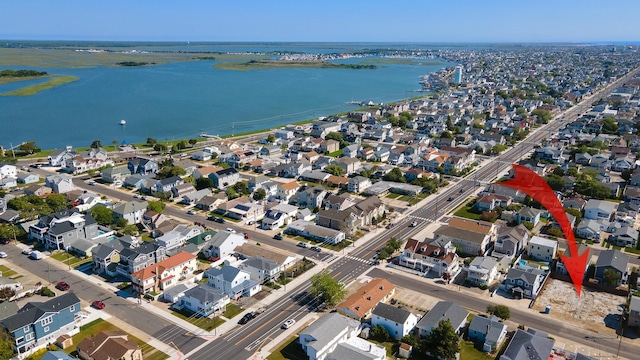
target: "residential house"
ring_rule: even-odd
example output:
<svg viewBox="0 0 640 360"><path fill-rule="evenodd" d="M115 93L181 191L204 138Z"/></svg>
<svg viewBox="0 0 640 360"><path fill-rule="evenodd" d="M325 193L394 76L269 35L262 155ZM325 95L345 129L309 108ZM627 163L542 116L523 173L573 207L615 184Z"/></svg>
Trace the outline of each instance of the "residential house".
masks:
<svg viewBox="0 0 640 360"><path fill-rule="evenodd" d="M9 177L5 178L1 178L0 181L0 189L7 189L14 188L18 186L17 178Z"/></svg>
<svg viewBox="0 0 640 360"><path fill-rule="evenodd" d="M573 198L568 198L563 201L562 204L563 208L571 208L576 209L582 211L585 209L587 202L583 199L580 197L571 197Z"/></svg>
<svg viewBox="0 0 640 360"><path fill-rule="evenodd" d="M352 233L360 227L370 225L376 219L383 215L386 209L384 203L376 196L371 196L344 210L321 210L317 213L316 220L318 225L341 231L348 234ZM335 196L328 196L325 202L330 201Z"/></svg>
<svg viewBox="0 0 640 360"><path fill-rule="evenodd" d="M529 230L521 224L515 227L501 226L498 229L497 236L494 248L494 252L510 256L518 256L523 250L527 248L529 239Z"/></svg>
<svg viewBox="0 0 640 360"><path fill-rule="evenodd" d="M505 208L511 204L512 199L507 196L498 195L494 194L489 194L485 195L479 196L476 202L475 206L478 211L493 211L496 207L500 207Z"/></svg>
<svg viewBox="0 0 640 360"><path fill-rule="evenodd" d="M540 210L528 206L524 206L521 210L516 213L516 219L515 219L518 224L522 224L523 222L527 222L532 224L535 226L540 222L541 212Z"/></svg>
<svg viewBox="0 0 640 360"><path fill-rule="evenodd" d="M495 352L505 338L507 333L507 325L503 323L495 316L486 317L479 315L474 316L469 325L468 334L469 339L481 345L482 350L485 352Z"/></svg>
<svg viewBox="0 0 640 360"><path fill-rule="evenodd" d="M45 185L53 190L54 193L65 193L71 191L75 188L73 184L72 177L66 174L54 174L48 175L45 179Z"/></svg>
<svg viewBox="0 0 640 360"><path fill-rule="evenodd" d="M180 198L187 195L194 193L196 190L194 186L191 182L188 182L174 186L171 190L172 197L176 198Z"/></svg>
<svg viewBox="0 0 640 360"><path fill-rule="evenodd" d="M220 289L215 288L207 284L200 284L185 291L183 296L179 300L179 307L188 310L201 317L208 317L214 314L218 311L226 309L226 305L230 303L230 299L228 294L226 294Z"/></svg>
<svg viewBox="0 0 640 360"><path fill-rule="evenodd" d="M293 205L285 204L278 204L267 211L261 223L261 228L269 230L278 228L288 224L295 220L295 217L298 211L298 207Z"/></svg>
<svg viewBox="0 0 640 360"><path fill-rule="evenodd" d="M555 266L556 273L567 276L569 276L569 273L565 266L563 262L563 257L559 257L558 261L556 263L556 268ZM590 252L587 257L587 260L582 270L583 278L586 273L588 269L591 265L591 260L593 257L593 252ZM590 248L587 244L579 244L577 250L578 248L578 254L582 254ZM572 257L571 247L568 247L564 254L566 256L570 258Z"/></svg>
<svg viewBox="0 0 640 360"><path fill-rule="evenodd" d="M239 220L245 224L251 224L260 220L265 216L264 205L260 203L255 203L248 201L247 202L234 204L235 205L227 210L226 215L231 218Z"/></svg>
<svg viewBox="0 0 640 360"><path fill-rule="evenodd" d="M558 241L537 236L533 236L529 242L528 251L528 256L534 260L545 262L550 262L556 257L558 248Z"/></svg>
<svg viewBox="0 0 640 360"><path fill-rule="evenodd" d="M442 226L434 231L435 240L439 240L450 241L454 244L460 246L462 253L472 255L481 255L485 254L491 242L495 236L495 228L494 224L481 221L476 221L453 217L446 226Z"/></svg>
<svg viewBox="0 0 640 360"><path fill-rule="evenodd" d="M297 192L300 186L296 180L286 183L278 183L276 195L276 198L283 200L287 202L293 198Z"/></svg>
<svg viewBox="0 0 640 360"><path fill-rule="evenodd" d="M39 175L33 173L25 172L19 172L16 178L18 183L25 184L37 183L40 179Z"/></svg>
<svg viewBox="0 0 640 360"><path fill-rule="evenodd" d="M507 291L512 293L515 297L534 299L540 290L546 274L541 270L529 267L514 267L509 270L505 279L505 286Z"/></svg>
<svg viewBox="0 0 640 360"><path fill-rule="evenodd" d="M184 204L189 205L193 205L197 204L200 200L206 197L211 195L211 189L207 188L199 190L190 193L183 196L182 197L181 203Z"/></svg>
<svg viewBox="0 0 640 360"><path fill-rule="evenodd" d="M399 265L423 272L426 274L432 271L440 276L444 274L453 275L457 273L459 269L459 265L458 258L453 247L450 248L442 247L413 239L409 239L406 243L403 251L399 258Z"/></svg>
<svg viewBox="0 0 640 360"><path fill-rule="evenodd" d="M357 177L350 178L347 185L347 191L355 193L359 193L363 191L372 185L371 180L368 178L360 176L355 176Z"/></svg>
<svg viewBox="0 0 640 360"><path fill-rule="evenodd" d="M73 335L79 332L79 313L81 309L80 299L73 292L67 292L43 302L30 302L23 306L16 314L1 320L0 324L12 339L12 345L16 353L23 354L35 351L52 343L61 335L66 334Z"/></svg>
<svg viewBox="0 0 640 360"><path fill-rule="evenodd" d="M296 220L287 227L284 232L290 234L297 236L301 236L314 241L319 241L328 244L335 245L345 240L346 236L344 232L316 225L304 220Z"/></svg>
<svg viewBox="0 0 640 360"><path fill-rule="evenodd" d="M371 343L357 337L361 330L361 324L357 321L343 316L337 313L328 313L319 318L299 333L298 341L309 360L354 359L382 360L386 358L386 352L383 347Z"/></svg>
<svg viewBox="0 0 640 360"><path fill-rule="evenodd" d="M616 211L618 205L617 203L603 200L589 199L585 207L584 218L587 219L596 220L603 219L608 221L612 221Z"/></svg>
<svg viewBox="0 0 640 360"><path fill-rule="evenodd" d="M49 166L54 167L58 167L63 166L66 160L72 158L76 156L76 152L71 146L67 146L65 149L55 150L51 153L48 157Z"/></svg>
<svg viewBox="0 0 640 360"><path fill-rule="evenodd" d="M345 316L361 321L370 317L374 308L381 302L387 302L395 293L395 286L385 279L381 278L374 278L368 283L362 286L353 294L336 306L337 312Z"/></svg>
<svg viewBox="0 0 640 360"><path fill-rule="evenodd" d="M228 265L223 265L223 268L210 268L205 271L204 276L208 278L208 285L220 290L221 290L231 298L238 300L241 296L250 297L260 292L262 288L260 282L250 279L250 273Z"/></svg>
<svg viewBox="0 0 640 360"><path fill-rule="evenodd" d="M115 270L117 274L129 279L132 273L137 272L147 267L164 260L166 256L166 249L154 242L142 242L139 246L128 248L123 248L120 252L120 261L116 266Z"/></svg>
<svg viewBox="0 0 640 360"><path fill-rule="evenodd" d="M235 254L241 259L247 259L259 256L274 262L278 264L280 271L284 271L297 263L299 259L297 256L292 256L288 253L274 248L272 249L266 249L265 247L250 243L245 243L235 247Z"/></svg>
<svg viewBox="0 0 640 360"><path fill-rule="evenodd" d="M629 313L627 324L632 327L640 327L640 297L633 295L632 294L628 309Z"/></svg>
<svg viewBox="0 0 640 360"><path fill-rule="evenodd" d="M114 271L116 264L120 262L120 252L119 247L114 247L109 244L99 244L91 250L91 255L93 267L92 269L94 273L99 274L105 273L109 267L112 267Z"/></svg>
<svg viewBox="0 0 640 360"><path fill-rule="evenodd" d="M598 220L582 219L580 223L576 226L575 231L575 235L581 238L593 240L594 242L599 243L601 239L600 238L602 232L607 229L608 221L602 220Z"/></svg>
<svg viewBox="0 0 640 360"><path fill-rule="evenodd" d="M101 148L90 148L89 150L81 152L74 157L65 160L62 166L62 170L69 173L77 174L91 170L97 170L103 167L112 166L114 163L112 159L108 157L107 151Z"/></svg>
<svg viewBox="0 0 640 360"><path fill-rule="evenodd" d="M241 235L224 231L220 231L215 234L203 247L201 251L206 258L211 259L223 259L233 254L236 247L245 243L246 241Z"/></svg>
<svg viewBox="0 0 640 360"><path fill-rule="evenodd" d="M154 194L160 192L168 192L166 193L172 192L172 189L180 185L184 184L184 180L178 176L174 176L165 179L157 180L150 188L151 193Z"/></svg>
<svg viewBox="0 0 640 360"><path fill-rule="evenodd" d="M397 340L411 333L417 323L417 317L413 314L405 309L383 303L379 303L373 310L371 320L371 326L381 326L387 329L391 338Z"/></svg>
<svg viewBox="0 0 640 360"><path fill-rule="evenodd" d="M127 224L140 224L143 220L143 216L147 210L148 205L147 201L137 201L133 200L128 202L120 204L112 208L114 219L119 219L121 218L127 220Z"/></svg>
<svg viewBox="0 0 640 360"><path fill-rule="evenodd" d="M94 336L85 337L77 346L78 356L84 360L107 360L111 359L128 360L142 360L143 356L142 351L136 341L128 339L128 335L122 331L116 330L109 330L100 332Z"/></svg>
<svg viewBox="0 0 640 360"><path fill-rule="evenodd" d="M449 320L454 330L459 334L467 322L467 319L469 312L457 304L452 302L444 301L439 301L430 311L419 320L416 326L420 337L424 337L428 336L433 328L438 326L439 322L445 320Z"/></svg>
<svg viewBox="0 0 640 360"><path fill-rule="evenodd" d="M629 255L613 249L611 250L602 250L599 255L595 265L595 269L594 278L599 281L599 283L609 286L616 287L626 282L628 274L627 268L630 259Z"/></svg>
<svg viewBox="0 0 640 360"><path fill-rule="evenodd" d="M486 286L490 285L496 278L498 274L498 262L496 258L485 256L480 256L473 259L468 268L468 273L466 281L479 286Z"/></svg>
<svg viewBox="0 0 640 360"><path fill-rule="evenodd" d="M226 193L222 192L212 195L207 195L203 197L197 201L195 207L202 210L209 211L209 212L215 210L220 204L225 203L228 199Z"/></svg>
<svg viewBox="0 0 640 360"><path fill-rule="evenodd" d="M240 181L240 173L234 168L227 168L210 173L209 176L213 181L215 187L221 190L233 185Z"/></svg>
<svg viewBox="0 0 640 360"><path fill-rule="evenodd" d="M548 334L531 328L526 330L518 329L504 352L500 357L499 360L514 360L537 359L549 359L555 342Z"/></svg>
<svg viewBox="0 0 640 360"><path fill-rule="evenodd" d="M340 158L334 163L337 165L341 166L344 170L344 174L348 176L348 175L359 172L362 166L362 165L359 159L355 158L347 157L342 157L344 158Z"/></svg>
<svg viewBox="0 0 640 360"><path fill-rule="evenodd" d="M154 160L143 158L137 157L139 158L132 159L128 161L127 166L129 170L130 174L138 174L142 175L155 174L159 171L159 167L158 163Z"/></svg>
<svg viewBox="0 0 640 360"><path fill-rule="evenodd" d="M116 184L123 184L126 178L131 175L129 168L125 165L121 165L117 166L109 167L102 170L100 174L102 180L107 183Z"/></svg>
<svg viewBox="0 0 640 360"><path fill-rule="evenodd" d="M33 184L24 188L24 194L28 196L29 195L35 195L41 197L43 197L53 192L52 188L41 184Z"/></svg>
<svg viewBox="0 0 640 360"><path fill-rule="evenodd" d="M250 275L251 280L257 281L261 284L277 279L280 274L280 268L278 263L260 256L256 256L247 260L240 265L238 269L248 272Z"/></svg>
<svg viewBox="0 0 640 360"><path fill-rule="evenodd" d="M40 217L38 222L29 226L29 238L38 240L40 243L44 244L47 249L67 249L71 242L80 239L91 239L98 236L98 226L94 218L89 214L82 214L78 212L70 210L63 210L58 212Z"/></svg>
<svg viewBox="0 0 640 360"><path fill-rule="evenodd" d="M322 206L323 201L328 194L328 193L322 186L309 187L304 186L301 190L297 192L297 206L304 207L312 209L319 208Z"/></svg>
<svg viewBox="0 0 640 360"><path fill-rule="evenodd" d="M187 252L180 252L174 255L131 274L131 282L135 293L142 294L151 291L157 293L174 286L182 280L197 270L197 260L196 256Z"/></svg>
<svg viewBox="0 0 640 360"><path fill-rule="evenodd" d="M177 226L177 227L170 231L155 239L157 243L164 248L168 252L178 248L184 245L188 239L195 237L204 232L204 227L196 225L192 226L181 224Z"/></svg>
<svg viewBox="0 0 640 360"><path fill-rule="evenodd" d="M623 247L631 247L635 248L640 233L631 226L626 224L616 228L609 238L609 242L613 245Z"/></svg>

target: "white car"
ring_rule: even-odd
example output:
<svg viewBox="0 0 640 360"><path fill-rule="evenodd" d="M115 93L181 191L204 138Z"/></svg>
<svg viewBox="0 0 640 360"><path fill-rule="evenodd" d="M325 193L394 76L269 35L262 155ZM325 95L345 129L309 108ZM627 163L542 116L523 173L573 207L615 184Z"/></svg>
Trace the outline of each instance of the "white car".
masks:
<svg viewBox="0 0 640 360"><path fill-rule="evenodd" d="M189 215L195 215L196 213L196 211L192 210L188 210L187 213Z"/></svg>
<svg viewBox="0 0 640 360"><path fill-rule="evenodd" d="M22 252L22 254L26 255L30 255L32 251L31 249L27 248L28 249L23 249Z"/></svg>
<svg viewBox="0 0 640 360"><path fill-rule="evenodd" d="M0 258L7 258L8 256L6 252L0 252Z"/></svg>
<svg viewBox="0 0 640 360"><path fill-rule="evenodd" d="M236 230L235 230L231 228L228 228L225 230L231 233L236 233Z"/></svg>
<svg viewBox="0 0 640 360"><path fill-rule="evenodd" d="M282 329L288 329L295 324L296 320L292 319L288 319L290 320L285 321L282 326Z"/></svg>

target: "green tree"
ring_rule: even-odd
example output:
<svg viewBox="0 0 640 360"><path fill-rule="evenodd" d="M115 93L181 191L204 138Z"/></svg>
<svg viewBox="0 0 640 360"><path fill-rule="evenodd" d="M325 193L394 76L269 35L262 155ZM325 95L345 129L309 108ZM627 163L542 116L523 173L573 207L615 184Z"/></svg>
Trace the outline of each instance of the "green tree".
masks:
<svg viewBox="0 0 640 360"><path fill-rule="evenodd" d="M91 143L90 147L94 149L100 148L101 146L101 141L99 140L95 140Z"/></svg>
<svg viewBox="0 0 640 360"><path fill-rule="evenodd" d="M582 214L580 210L572 208L564 208L565 212L574 216L575 218L576 216L576 222L575 220L576 225L580 223L582 216Z"/></svg>
<svg viewBox="0 0 640 360"><path fill-rule="evenodd" d="M550 174L552 175L547 176L545 180L552 189L558 191L564 191L566 187L566 184L562 177L554 174Z"/></svg>
<svg viewBox="0 0 640 360"><path fill-rule="evenodd" d="M325 167L324 171L328 173L336 176L340 176L344 173L344 169L342 166L335 164L330 164Z"/></svg>
<svg viewBox="0 0 640 360"><path fill-rule="evenodd" d="M116 226L119 228L123 228L127 226L128 224L128 220L124 218L117 218L116 222Z"/></svg>
<svg viewBox="0 0 640 360"><path fill-rule="evenodd" d="M391 171L383 176L383 180L397 182L406 183L406 179L402 172L398 167L394 167Z"/></svg>
<svg viewBox="0 0 640 360"><path fill-rule="evenodd" d="M369 338L379 342L385 342L390 340L390 336L389 332L385 327L380 325L376 325L371 328Z"/></svg>
<svg viewBox="0 0 640 360"><path fill-rule="evenodd" d="M157 191L159 192L155 192L153 195L162 201L167 201L172 198L172 193L168 191Z"/></svg>
<svg viewBox="0 0 640 360"><path fill-rule="evenodd" d="M547 231L548 234L552 236L557 237L563 238L564 236L564 234L562 230L557 228L549 228Z"/></svg>
<svg viewBox="0 0 640 360"><path fill-rule="evenodd" d="M114 219L112 210L104 206L99 205L94 207L89 211L98 224L105 226L112 224Z"/></svg>
<svg viewBox="0 0 640 360"><path fill-rule="evenodd" d="M566 175L570 176L577 177L579 173L578 169L575 167L571 167L567 169L566 174Z"/></svg>
<svg viewBox="0 0 640 360"><path fill-rule="evenodd" d="M193 147L196 143L197 145L198 140L196 139L189 139L188 142L191 147Z"/></svg>
<svg viewBox="0 0 640 360"><path fill-rule="evenodd" d="M325 140L334 140L339 142L340 143L340 147L341 149L349 145L350 144L346 141L344 140L343 135L337 132L330 132L325 136Z"/></svg>
<svg viewBox="0 0 640 360"><path fill-rule="evenodd" d="M262 188L258 188L260 189L255 190L253 194L253 199L257 201L259 201L265 199L266 195L266 191Z"/></svg>
<svg viewBox="0 0 640 360"><path fill-rule="evenodd" d="M603 272L603 280L606 285L613 287L617 286L621 276L618 272L613 269L605 269Z"/></svg>
<svg viewBox="0 0 640 360"><path fill-rule="evenodd" d="M0 239L6 239L13 240L14 238L14 234L16 239L21 239L25 237L26 236L26 232L19 227L19 226L11 224L2 224L4 225L0 225Z"/></svg>
<svg viewBox="0 0 640 360"><path fill-rule="evenodd" d="M167 150L167 146L164 144L159 143L155 143L153 146L153 149L158 152L163 153L165 153Z"/></svg>
<svg viewBox="0 0 640 360"><path fill-rule="evenodd" d="M540 123L545 124L549 122L553 117L550 113L549 111L541 109L536 109L531 112L532 117L533 116L537 116L537 122Z"/></svg>
<svg viewBox="0 0 640 360"><path fill-rule="evenodd" d="M275 142L275 135L273 134L269 134L267 137L267 142L271 143Z"/></svg>
<svg viewBox="0 0 640 360"><path fill-rule="evenodd" d="M565 175L565 171L559 166L558 166L553 169L553 174L559 176L563 176Z"/></svg>
<svg viewBox="0 0 640 360"><path fill-rule="evenodd" d="M249 190L248 189L248 181L244 180L243 181L237 182L237 183L233 185L234 190L239 194L244 195L250 194Z"/></svg>
<svg viewBox="0 0 640 360"><path fill-rule="evenodd" d="M452 138L452 135L450 131L444 131L440 134L440 138L446 139L448 138Z"/></svg>
<svg viewBox="0 0 640 360"><path fill-rule="evenodd" d="M314 296L322 298L328 305L332 306L343 300L347 293L347 292L343 285L341 284L330 275L328 271L325 270L317 274L316 274L311 277L311 292Z"/></svg>
<svg viewBox="0 0 640 360"><path fill-rule="evenodd" d="M147 144L151 146L154 146L157 142L158 141L154 138L148 137L146 141Z"/></svg>
<svg viewBox="0 0 640 360"><path fill-rule="evenodd" d="M124 226L120 232L125 235L136 236L139 234L139 230L136 224L129 224L125 226Z"/></svg>
<svg viewBox="0 0 640 360"><path fill-rule="evenodd" d="M187 142L183 140L180 140L175 146L177 150L185 150L183 149L187 148Z"/></svg>
<svg viewBox="0 0 640 360"><path fill-rule="evenodd" d="M61 210L67 209L68 205L67 199L65 195L63 194L51 194L45 198L45 203L48 205L52 212L57 212Z"/></svg>
<svg viewBox="0 0 640 360"><path fill-rule="evenodd" d="M14 339L7 332L3 327L0 331L0 359L7 360L13 358L15 355L13 348L14 344Z"/></svg>
<svg viewBox="0 0 640 360"><path fill-rule="evenodd" d="M510 308L504 305L488 305L487 308L487 312L492 315L494 315L504 320L508 320L510 317Z"/></svg>
<svg viewBox="0 0 640 360"><path fill-rule="evenodd" d="M225 191L229 200L234 199L240 196L238 194L233 187L228 187Z"/></svg>
<svg viewBox="0 0 640 360"><path fill-rule="evenodd" d="M25 142L21 144L20 143L19 149L29 154L30 155L41 151L41 149L37 146L35 142L31 141L32 142Z"/></svg>
<svg viewBox="0 0 640 360"><path fill-rule="evenodd" d="M199 177L195 182L195 188L198 190L210 188L214 188L214 183L212 179L208 177Z"/></svg>
<svg viewBox="0 0 640 360"><path fill-rule="evenodd" d="M456 354L460 352L459 338L449 319L439 321L438 326L435 326L425 340L425 348L434 356L440 359L451 360L456 358Z"/></svg>
<svg viewBox="0 0 640 360"><path fill-rule="evenodd" d="M160 201L156 201L152 200L153 201L148 201L148 204L147 209L155 212L159 214L162 214L166 204Z"/></svg>
<svg viewBox="0 0 640 360"><path fill-rule="evenodd" d="M607 118L602 119L602 132L605 134L617 134L619 129L619 128L615 119L607 117Z"/></svg>
<svg viewBox="0 0 640 360"><path fill-rule="evenodd" d="M186 171L182 168L177 166L166 166L161 169L157 172L156 177L158 179L164 179L169 178L175 176L181 176L186 175Z"/></svg>

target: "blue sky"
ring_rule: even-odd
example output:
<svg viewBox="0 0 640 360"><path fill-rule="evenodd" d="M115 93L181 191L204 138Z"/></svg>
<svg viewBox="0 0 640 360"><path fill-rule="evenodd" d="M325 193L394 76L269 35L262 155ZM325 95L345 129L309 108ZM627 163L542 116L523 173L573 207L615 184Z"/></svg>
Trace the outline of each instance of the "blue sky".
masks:
<svg viewBox="0 0 640 360"><path fill-rule="evenodd" d="M17 0L0 0L3 15L0 24L0 39L122 40L173 41L269 41L420 42L640 42L640 27L638 19L640 0L601 1L589 0L510 0L450 0L437 2L425 0L366 1L356 0L154 0Z"/></svg>

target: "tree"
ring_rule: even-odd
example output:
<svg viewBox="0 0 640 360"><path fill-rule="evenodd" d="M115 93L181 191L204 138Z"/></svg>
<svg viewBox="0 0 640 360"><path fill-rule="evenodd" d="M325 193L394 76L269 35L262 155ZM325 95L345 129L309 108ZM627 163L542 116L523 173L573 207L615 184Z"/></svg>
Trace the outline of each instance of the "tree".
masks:
<svg viewBox="0 0 640 360"><path fill-rule="evenodd" d="M582 214L580 210L572 208L564 208L565 212L574 216L576 219L575 223L578 224L580 223L582 216Z"/></svg>
<svg viewBox="0 0 640 360"><path fill-rule="evenodd" d="M118 218L116 221L116 226L119 228L123 228L127 226L128 224L128 220L124 218Z"/></svg>
<svg viewBox="0 0 640 360"><path fill-rule="evenodd" d="M380 325L376 325L371 328L369 338L379 342L385 342L389 340L390 336L389 332L385 327Z"/></svg>
<svg viewBox="0 0 640 360"><path fill-rule="evenodd" d="M253 194L253 199L257 201L265 199L266 195L266 191L262 188L260 188L256 190L255 191Z"/></svg>
<svg viewBox="0 0 640 360"><path fill-rule="evenodd" d="M459 338L449 319L439 321L438 326L435 326L425 340L425 348L434 356L440 359L451 360L456 358L456 354L460 351Z"/></svg>
<svg viewBox="0 0 640 360"><path fill-rule="evenodd" d="M98 205L94 207L89 211L98 224L105 226L107 226L113 223L113 211L105 206Z"/></svg>
<svg viewBox="0 0 640 360"><path fill-rule="evenodd" d="M186 148L187 146L187 142L183 140L180 140L175 146L177 150L182 150Z"/></svg>
<svg viewBox="0 0 640 360"><path fill-rule="evenodd" d="M494 315L504 320L506 320L510 318L510 310L507 306L503 305L488 305L487 308L487 312L492 315Z"/></svg>
<svg viewBox="0 0 640 360"><path fill-rule="evenodd" d="M388 181L398 182L405 183L406 179L402 173L401 169L397 168L399 167L394 167L391 171L383 176L383 180Z"/></svg>
<svg viewBox="0 0 640 360"><path fill-rule="evenodd" d="M238 197L239 197L238 193L235 191L233 187L228 187L225 191L229 200L234 199Z"/></svg>
<svg viewBox="0 0 640 360"><path fill-rule="evenodd" d="M625 170L621 172L621 178L625 180L628 183L626 184L630 183L633 172L633 170L631 169L627 170Z"/></svg>
<svg viewBox="0 0 640 360"><path fill-rule="evenodd" d="M547 231L548 234L555 237L560 237L560 238L564 237L564 233L561 229L555 228L549 228Z"/></svg>
<svg viewBox="0 0 640 360"><path fill-rule="evenodd" d="M120 232L125 235L136 236L139 234L139 230L136 224L129 224L125 226L124 226Z"/></svg>
<svg viewBox="0 0 640 360"><path fill-rule="evenodd" d="M166 204L160 201L155 201L151 200L153 201L148 201L148 204L147 209L151 211L153 211L159 214L162 214L163 211L166 205Z"/></svg>
<svg viewBox="0 0 640 360"><path fill-rule="evenodd" d="M65 195L63 194L50 194L45 200L45 202L50 208L52 212L57 212L61 210L67 209L67 199Z"/></svg>
<svg viewBox="0 0 640 360"><path fill-rule="evenodd" d="M114 146L114 151L117 150L117 145L118 147L119 141L116 139L115 138L112 142L112 143Z"/></svg>
<svg viewBox="0 0 640 360"><path fill-rule="evenodd" d="M0 330L0 359L7 360L15 357L13 347L15 343L13 337L10 336L4 328Z"/></svg>
<svg viewBox="0 0 640 360"><path fill-rule="evenodd" d="M562 178L562 177L555 174L550 174L552 175L547 176L545 180L552 189L558 191L564 191L566 186L565 182Z"/></svg>
<svg viewBox="0 0 640 360"><path fill-rule="evenodd" d="M606 285L613 287L617 286L621 276L616 270L612 269L605 269L603 273L603 280Z"/></svg>
<svg viewBox="0 0 640 360"><path fill-rule="evenodd" d="M26 232L19 227L15 225L11 224L2 224L4 225L0 225L0 239L6 239L13 240L15 234L16 239L18 239L23 238L26 234Z"/></svg>
<svg viewBox="0 0 640 360"><path fill-rule="evenodd" d="M197 145L198 140L196 139L189 139L188 142L191 147L193 147L196 143Z"/></svg>
<svg viewBox="0 0 640 360"><path fill-rule="evenodd" d="M167 150L167 146L164 144L159 143L155 143L153 146L153 149L158 152L165 153Z"/></svg>
<svg viewBox="0 0 640 360"><path fill-rule="evenodd" d="M210 188L214 188L214 183L212 179L207 177L199 177L195 182L195 188L198 190Z"/></svg>
<svg viewBox="0 0 640 360"><path fill-rule="evenodd" d="M619 129L619 128L615 119L607 117L607 118L602 119L602 132L605 134L617 134Z"/></svg>
<svg viewBox="0 0 640 360"><path fill-rule="evenodd" d="M29 154L30 155L35 153L36 152L40 152L41 149L37 146L35 142L26 142L21 144L20 143L19 149Z"/></svg>
<svg viewBox="0 0 640 360"><path fill-rule="evenodd" d="M540 123L545 124L549 122L553 117L550 113L549 111L541 109L536 109L531 112L532 117L533 116L537 116L537 122Z"/></svg>
<svg viewBox="0 0 640 360"><path fill-rule="evenodd" d="M248 189L248 181L244 180L243 181L237 182L237 183L233 185L233 189L239 194L243 195L247 194L251 194L250 193Z"/></svg>
<svg viewBox="0 0 640 360"><path fill-rule="evenodd" d="M322 298L328 305L332 306L343 300L347 293L347 292L343 285L341 284L330 275L328 271L325 270L317 274L316 274L311 277L311 292L314 296Z"/></svg>
<svg viewBox="0 0 640 360"><path fill-rule="evenodd" d="M16 294L16 292L13 288L9 287L4 287L0 289L0 300L4 301L12 297Z"/></svg>
<svg viewBox="0 0 640 360"><path fill-rule="evenodd" d="M99 140L95 140L91 143L90 147L94 149L100 148L101 146L101 141Z"/></svg>
<svg viewBox="0 0 640 360"><path fill-rule="evenodd" d="M267 137L267 142L271 143L275 142L275 135L273 134L269 134Z"/></svg>
<svg viewBox="0 0 640 360"><path fill-rule="evenodd" d="M168 191L159 191L154 193L154 196L158 198L162 201L167 201L172 198L172 193Z"/></svg>
<svg viewBox="0 0 640 360"><path fill-rule="evenodd" d="M146 139L146 143L151 146L155 145L157 142L158 141L154 138L149 137Z"/></svg>
<svg viewBox="0 0 640 360"><path fill-rule="evenodd" d="M166 166L161 169L157 172L156 177L158 179L164 179L169 178L175 176L181 176L186 175L186 171L182 168L177 166Z"/></svg>
<svg viewBox="0 0 640 360"><path fill-rule="evenodd" d="M330 164L325 167L324 171L328 173L336 176L340 176L344 173L344 169L342 166L335 164Z"/></svg>
<svg viewBox="0 0 640 360"><path fill-rule="evenodd" d="M440 138L446 139L448 138L452 138L452 136L451 132L447 131L443 131L440 135Z"/></svg>

